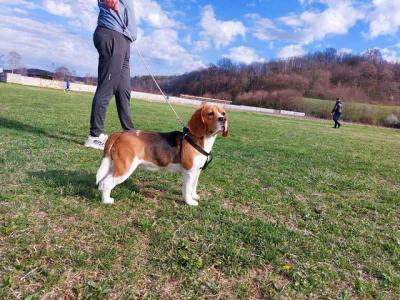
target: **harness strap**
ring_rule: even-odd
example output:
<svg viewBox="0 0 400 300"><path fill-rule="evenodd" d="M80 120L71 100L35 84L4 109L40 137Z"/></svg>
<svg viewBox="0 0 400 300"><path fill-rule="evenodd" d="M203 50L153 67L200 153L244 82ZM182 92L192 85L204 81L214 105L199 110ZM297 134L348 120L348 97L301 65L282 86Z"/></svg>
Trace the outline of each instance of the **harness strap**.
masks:
<svg viewBox="0 0 400 300"><path fill-rule="evenodd" d="M185 127L183 129L183 134L181 140L180 156L182 157L183 140L185 140L194 148L200 153L208 158L202 168L199 169L205 170L212 161L213 159L212 153L211 152L207 152L200 146L196 143L190 133L189 128Z"/></svg>

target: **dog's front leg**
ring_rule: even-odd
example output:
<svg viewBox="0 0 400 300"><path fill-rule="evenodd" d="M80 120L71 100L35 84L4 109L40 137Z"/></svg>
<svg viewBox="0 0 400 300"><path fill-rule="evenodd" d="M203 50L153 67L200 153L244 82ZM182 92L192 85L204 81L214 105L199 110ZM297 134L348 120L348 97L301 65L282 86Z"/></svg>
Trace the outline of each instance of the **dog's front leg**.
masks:
<svg viewBox="0 0 400 300"><path fill-rule="evenodd" d="M193 206L197 206L198 205L197 201L193 199L192 195L193 191L193 185L196 178L196 172L193 170L187 170L183 171L183 197L185 202L189 205Z"/></svg>
<svg viewBox="0 0 400 300"><path fill-rule="evenodd" d="M200 198L200 197L197 193L197 187L199 178L201 171L201 169L197 169L195 173L195 178L193 182L192 197L195 200L199 200Z"/></svg>

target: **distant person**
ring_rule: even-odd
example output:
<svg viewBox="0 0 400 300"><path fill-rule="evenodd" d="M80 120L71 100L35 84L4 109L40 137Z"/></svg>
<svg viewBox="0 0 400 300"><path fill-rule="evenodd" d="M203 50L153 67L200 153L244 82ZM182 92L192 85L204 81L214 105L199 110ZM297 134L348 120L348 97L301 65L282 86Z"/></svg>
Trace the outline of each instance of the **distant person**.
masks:
<svg viewBox="0 0 400 300"><path fill-rule="evenodd" d="M338 99L337 97L336 102L331 112L332 116L333 116L333 120L335 123L333 128L340 128L341 126L340 119L343 109L343 103L339 97Z"/></svg>
<svg viewBox="0 0 400 300"><path fill-rule="evenodd" d="M136 40L136 27L133 0L98 0L98 6L100 10L98 17L97 26L93 38L95 46L99 54L98 71L98 84L92 104L90 123L90 134L84 146L99 149L103 149L108 136L103 133L104 123L107 109L111 98L115 95L118 114L121 125L124 130L132 130L134 126L131 118L130 103L130 43Z"/></svg>
<svg viewBox="0 0 400 300"><path fill-rule="evenodd" d="M68 80L66 80L66 86L65 84L66 87L64 91L70 91L70 81Z"/></svg>

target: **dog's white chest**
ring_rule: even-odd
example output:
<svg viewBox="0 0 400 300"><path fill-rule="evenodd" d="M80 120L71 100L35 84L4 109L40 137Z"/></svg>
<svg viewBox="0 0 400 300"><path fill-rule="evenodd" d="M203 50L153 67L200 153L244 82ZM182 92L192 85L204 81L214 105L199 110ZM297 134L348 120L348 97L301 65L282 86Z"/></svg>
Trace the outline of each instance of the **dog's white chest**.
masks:
<svg viewBox="0 0 400 300"><path fill-rule="evenodd" d="M205 164L208 158L204 155L199 153L194 159L193 163L193 167L196 169L198 169L202 168ZM216 136L212 136L204 139L204 145L203 149L207 152L210 153L212 149L214 143L216 139Z"/></svg>

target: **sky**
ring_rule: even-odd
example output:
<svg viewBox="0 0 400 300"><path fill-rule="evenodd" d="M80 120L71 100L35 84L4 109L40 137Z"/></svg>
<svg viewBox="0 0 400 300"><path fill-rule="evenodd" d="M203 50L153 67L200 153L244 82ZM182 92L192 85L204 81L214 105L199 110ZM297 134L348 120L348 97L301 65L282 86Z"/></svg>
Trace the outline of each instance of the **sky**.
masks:
<svg viewBox="0 0 400 300"><path fill-rule="evenodd" d="M367 48L379 48L385 60L400 63L400 0L221 0L217 1L197 0L129 0L134 2L137 17L138 37L136 44L149 64L153 73L161 75L180 74L204 67L225 57L239 63L247 64L266 61L277 58L287 58L332 47L343 53L362 54ZM27 67L41 68L53 71L57 66L65 66L82 76L89 74L96 76L98 54L94 48L92 38L98 14L97 0L0 0L0 57L3 56L0 66L7 67L7 54L14 49L21 55L23 64ZM146 74L146 70L140 62L132 46L131 71L132 76Z"/></svg>

